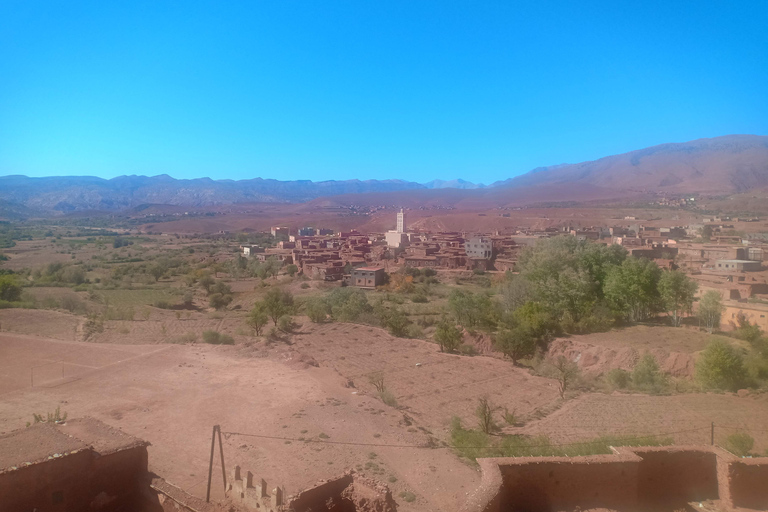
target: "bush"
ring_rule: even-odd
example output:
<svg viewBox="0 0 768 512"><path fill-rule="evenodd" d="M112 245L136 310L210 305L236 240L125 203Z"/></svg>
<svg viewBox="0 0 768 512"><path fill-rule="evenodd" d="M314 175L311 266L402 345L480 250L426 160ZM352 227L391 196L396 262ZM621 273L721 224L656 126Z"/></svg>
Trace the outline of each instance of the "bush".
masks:
<svg viewBox="0 0 768 512"><path fill-rule="evenodd" d="M666 376L660 370L655 358L649 354L645 354L637 364L632 373L632 383L634 387L642 391L653 393L659 393L666 389L668 384Z"/></svg>
<svg viewBox="0 0 768 512"><path fill-rule="evenodd" d="M310 287L309 283L305 283L307 282L303 283L300 286L301 289L309 289Z"/></svg>
<svg viewBox="0 0 768 512"><path fill-rule="evenodd" d="M206 343L218 345L235 345L234 339L230 336L214 331L208 330L203 332L203 341Z"/></svg>
<svg viewBox="0 0 768 512"><path fill-rule="evenodd" d="M279 330L285 333L292 333L296 326L294 322L292 317L286 315L281 317L278 321L278 325L277 326Z"/></svg>
<svg viewBox="0 0 768 512"><path fill-rule="evenodd" d="M441 352L453 352L460 346L462 339L462 334L459 329L445 318L443 318L437 326L435 331L434 338L440 347Z"/></svg>
<svg viewBox="0 0 768 512"><path fill-rule="evenodd" d="M320 298L308 299L305 304L306 314L313 323L322 323L326 321L330 312L330 308L324 300Z"/></svg>
<svg viewBox="0 0 768 512"><path fill-rule="evenodd" d="M391 407L396 408L398 405L395 395L385 388L379 392L379 396L383 403Z"/></svg>
<svg viewBox="0 0 768 512"><path fill-rule="evenodd" d="M209 305L215 309L218 310L222 309L229 305L233 301L233 296L228 294L212 293L209 297Z"/></svg>
<svg viewBox="0 0 768 512"><path fill-rule="evenodd" d="M726 449L735 455L742 457L748 456L754 445L754 440L748 433L739 432L728 436L726 440L725 447Z"/></svg>
<svg viewBox="0 0 768 512"><path fill-rule="evenodd" d="M611 370L607 373L605 377L606 381L612 388L617 389L625 389L629 387L631 383L631 375L628 371L621 369L616 368Z"/></svg>
<svg viewBox="0 0 768 512"><path fill-rule="evenodd" d="M73 313L84 313L86 310L85 304L78 297L72 296L63 296L60 302L62 308Z"/></svg>
<svg viewBox="0 0 768 512"><path fill-rule="evenodd" d="M728 343L722 340L716 339L709 343L696 362L695 371L697 379L704 387L732 391L739 389L744 382L746 374L742 355Z"/></svg>
<svg viewBox="0 0 768 512"><path fill-rule="evenodd" d="M15 277L11 275L0 275L0 300L11 302L18 301L21 299L22 287L17 283Z"/></svg>

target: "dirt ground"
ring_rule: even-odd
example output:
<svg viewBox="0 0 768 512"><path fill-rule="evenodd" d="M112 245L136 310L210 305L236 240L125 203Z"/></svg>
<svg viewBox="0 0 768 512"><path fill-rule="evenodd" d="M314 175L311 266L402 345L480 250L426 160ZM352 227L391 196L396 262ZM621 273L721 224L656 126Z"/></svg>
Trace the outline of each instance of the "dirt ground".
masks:
<svg viewBox="0 0 768 512"><path fill-rule="evenodd" d="M707 393L664 396L614 394L586 394L569 401L558 410L539 421L518 430L522 433L533 434L546 434L554 441L565 443L591 436L610 434L625 436L656 434L667 434L678 444L709 444L711 440L711 423L715 423L715 443L723 446L727 436L739 431L747 431L755 440L754 452L763 453L768 447L768 395L759 393L741 397L731 393Z"/></svg>
<svg viewBox="0 0 768 512"><path fill-rule="evenodd" d="M446 448L450 418L456 415L473 427L477 398L485 395L527 421L524 427L506 427L507 432L548 435L555 442L574 442L602 435L669 434L677 443L709 443L711 421L716 423L716 441L720 443L736 428L750 431L760 452L768 447L768 396L758 394L742 397L731 394L688 394L668 396L586 394L563 402L559 398L554 381L532 375L495 357L466 357L440 353L433 343L392 337L382 329L350 324L306 325L287 343L226 346L154 344L85 343L6 332L0 333L0 432L23 427L34 413L45 413L59 406L72 417L92 416L150 442L150 466L153 471L196 496L204 496L212 425L219 424L225 433L225 463L236 464L275 485L284 485L289 494L353 467L390 485L402 510L456 510L480 481L477 471ZM395 395L399 409L387 406L375 395L368 375L381 371L387 388ZM50 316L46 322L18 321L52 335L55 325L65 326L74 315L37 311ZM404 490L417 495L411 504L396 497ZM221 484L214 486L214 497L222 496Z"/></svg>
<svg viewBox="0 0 768 512"><path fill-rule="evenodd" d="M37 413L45 413L59 406L72 417L92 416L150 442L150 469L195 495L204 497L212 425L219 423L224 431L279 437L275 440L228 434L225 444L225 462L243 467L266 479L270 485L284 485L289 494L357 465L364 471L385 482L394 476L393 492L411 491L418 497L413 503L401 502L400 510L452 510L479 484L479 474L446 449L414 448L427 445L429 437L414 420L410 427L403 412L383 405L381 401L344 386L338 374L328 367L315 368L244 355L241 348L200 345L102 345L58 341L3 332L0 336L0 353L3 363L0 396L0 432L22 427ZM48 368L42 373L36 367L34 387L29 382L30 367L48 364ZM327 444L316 441L363 443L361 445ZM220 484L214 487L215 496L222 496Z"/></svg>

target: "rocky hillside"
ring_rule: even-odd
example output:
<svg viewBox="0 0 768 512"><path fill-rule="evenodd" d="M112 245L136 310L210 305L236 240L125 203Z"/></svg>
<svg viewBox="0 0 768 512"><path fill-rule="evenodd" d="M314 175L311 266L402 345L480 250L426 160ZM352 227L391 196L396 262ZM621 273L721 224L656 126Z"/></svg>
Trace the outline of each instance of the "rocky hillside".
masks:
<svg viewBox="0 0 768 512"><path fill-rule="evenodd" d="M494 186L511 187L575 183L592 185L615 189L657 192L664 191L672 193L702 193L719 194L738 193L757 188L768 186L768 136L746 135L730 135L721 137L694 140L690 142L664 144L588 162L538 168L523 175L493 184Z"/></svg>

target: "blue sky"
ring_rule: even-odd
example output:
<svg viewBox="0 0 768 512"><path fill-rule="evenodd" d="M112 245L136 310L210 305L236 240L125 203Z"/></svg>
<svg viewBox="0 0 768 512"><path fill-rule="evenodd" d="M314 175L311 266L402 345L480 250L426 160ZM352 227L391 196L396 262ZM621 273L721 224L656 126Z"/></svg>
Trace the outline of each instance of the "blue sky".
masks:
<svg viewBox="0 0 768 512"><path fill-rule="evenodd" d="M490 182L523 173L537 166L584 161L657 144L737 133L768 134L768 1L531 1L293 1L247 2L157 1L104 2L5 0L0 3L0 174L79 175L167 174L176 177L311 179L398 178L422 182L437 178Z"/></svg>

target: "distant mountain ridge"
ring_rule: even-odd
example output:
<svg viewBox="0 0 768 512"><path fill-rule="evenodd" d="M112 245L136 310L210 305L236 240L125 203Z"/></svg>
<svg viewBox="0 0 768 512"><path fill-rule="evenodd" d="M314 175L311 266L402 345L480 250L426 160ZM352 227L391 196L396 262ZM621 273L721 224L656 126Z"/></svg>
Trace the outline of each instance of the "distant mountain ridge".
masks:
<svg viewBox="0 0 768 512"><path fill-rule="evenodd" d="M482 183L476 184L462 179L446 180L436 179L424 184L427 189L437 189L450 188L466 190L485 188L485 185L481 184Z"/></svg>
<svg viewBox="0 0 768 512"><path fill-rule="evenodd" d="M757 188L768 186L768 136L748 135L730 135L714 138L705 138L683 143L668 143L626 153L602 158L594 161L537 168L525 174L503 181L494 183L493 186L514 187L548 185L562 183L577 183L624 190L666 191L672 193L707 193L711 194L738 193Z"/></svg>
<svg viewBox="0 0 768 512"><path fill-rule="evenodd" d="M308 180L290 181L257 178L248 180L176 179L166 175L152 176L122 176L110 179L94 177L56 177L34 178L16 175L0 177L0 200L24 206L32 210L42 212L66 212L86 210L120 210L146 204L164 204L195 207L250 202L304 202L321 197L339 195L419 189L425 189L424 185L400 180L357 180L313 182Z"/></svg>
<svg viewBox="0 0 768 512"><path fill-rule="evenodd" d="M256 178L247 180L175 179L169 176L121 176L109 180L96 177L58 177L32 178L16 175L0 177L0 212L11 217L93 210L118 211L149 204L197 207L260 202L300 203L331 196L348 196L361 198L360 194L387 194L382 200L396 203L399 193L427 193L433 201L443 197L447 204L471 197L480 204L484 198L503 202L506 196L519 198L521 193L537 196L536 190L547 188L550 194L558 193L557 200L567 201L582 197L631 192L700 193L724 195L768 187L768 136L748 135L729 135L720 137L660 145L587 162L540 167L525 174L486 186L459 179L437 180L424 184L401 180L290 181Z"/></svg>

